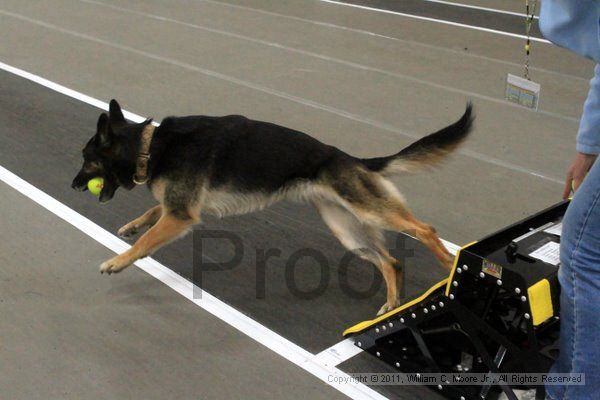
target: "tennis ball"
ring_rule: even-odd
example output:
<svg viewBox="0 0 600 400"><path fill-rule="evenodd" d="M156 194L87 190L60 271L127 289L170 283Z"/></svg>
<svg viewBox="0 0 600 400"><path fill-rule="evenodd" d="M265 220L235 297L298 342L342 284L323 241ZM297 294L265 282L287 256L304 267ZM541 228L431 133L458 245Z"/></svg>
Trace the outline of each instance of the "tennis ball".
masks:
<svg viewBox="0 0 600 400"><path fill-rule="evenodd" d="M104 181L102 177L97 177L88 181L87 186L89 191L93 194L97 196L99 196L104 185Z"/></svg>

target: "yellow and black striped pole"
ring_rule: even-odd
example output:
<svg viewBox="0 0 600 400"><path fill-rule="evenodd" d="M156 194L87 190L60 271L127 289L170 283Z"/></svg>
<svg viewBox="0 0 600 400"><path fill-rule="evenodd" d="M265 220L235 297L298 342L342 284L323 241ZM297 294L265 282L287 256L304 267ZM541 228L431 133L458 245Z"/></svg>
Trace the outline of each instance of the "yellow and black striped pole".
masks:
<svg viewBox="0 0 600 400"><path fill-rule="evenodd" d="M525 53L526 51L524 77L530 81L529 75L529 71L530 47L531 42L530 37L530 31L533 20L535 16L536 8L537 4L537 0L533 0L531 8L529 0L526 0L526 13L525 20L526 36Z"/></svg>

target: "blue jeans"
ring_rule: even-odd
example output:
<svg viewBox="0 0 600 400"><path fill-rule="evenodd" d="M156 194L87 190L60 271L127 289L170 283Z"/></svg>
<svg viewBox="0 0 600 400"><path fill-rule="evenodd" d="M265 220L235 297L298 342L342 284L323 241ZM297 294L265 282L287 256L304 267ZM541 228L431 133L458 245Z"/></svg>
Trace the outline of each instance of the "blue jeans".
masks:
<svg viewBox="0 0 600 400"><path fill-rule="evenodd" d="M561 263L558 276L561 287L560 308L561 325L560 330L560 356L550 371L556 373L585 373L585 385L579 386L572 385L546 386L547 398L554 400L587 400L600 398L600 161L596 161L592 168L577 191L564 217L560 251Z"/></svg>

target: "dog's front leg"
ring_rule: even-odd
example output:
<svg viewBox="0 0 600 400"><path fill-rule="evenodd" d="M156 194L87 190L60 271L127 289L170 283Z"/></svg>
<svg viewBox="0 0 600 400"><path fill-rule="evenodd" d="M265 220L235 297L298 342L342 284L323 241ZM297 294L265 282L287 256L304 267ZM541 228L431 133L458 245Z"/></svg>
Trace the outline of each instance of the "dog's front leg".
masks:
<svg viewBox="0 0 600 400"><path fill-rule="evenodd" d="M107 272L109 274L119 272L139 259L147 256L169 242L176 239L186 233L189 228L199 221L191 218L185 219L178 218L170 213L163 213L156 224L137 240L137 242L127 251L101 264L100 269L101 273Z"/></svg>
<svg viewBox="0 0 600 400"><path fill-rule="evenodd" d="M141 216L133 220L122 227L118 231L118 235L124 238L128 238L133 236L137 234L140 229L149 226L153 226L158 221L162 214L162 205L158 205L153 207L147 211Z"/></svg>

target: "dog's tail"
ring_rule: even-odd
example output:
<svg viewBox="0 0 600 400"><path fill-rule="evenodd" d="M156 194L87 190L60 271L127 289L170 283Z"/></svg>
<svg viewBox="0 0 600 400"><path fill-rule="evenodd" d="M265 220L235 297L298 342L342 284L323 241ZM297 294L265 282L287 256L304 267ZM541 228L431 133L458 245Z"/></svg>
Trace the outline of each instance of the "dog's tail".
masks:
<svg viewBox="0 0 600 400"><path fill-rule="evenodd" d="M413 143L396 154L385 157L363 159L359 160L369 169L376 172L380 172L387 175L397 173L418 171L436 166L442 161L462 143L470 133L474 117L472 115L472 104L469 102L463 115L458 121L453 124L423 138Z"/></svg>

